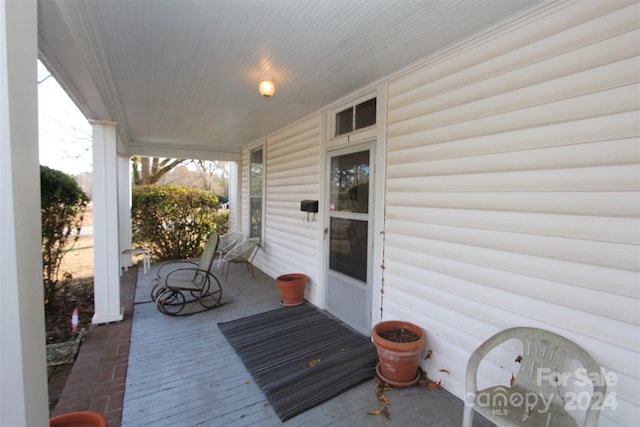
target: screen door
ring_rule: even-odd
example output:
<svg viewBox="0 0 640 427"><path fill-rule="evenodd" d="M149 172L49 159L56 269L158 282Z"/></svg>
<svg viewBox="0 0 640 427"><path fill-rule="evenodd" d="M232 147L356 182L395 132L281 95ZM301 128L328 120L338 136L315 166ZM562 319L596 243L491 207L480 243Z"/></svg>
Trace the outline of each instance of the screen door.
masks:
<svg viewBox="0 0 640 427"><path fill-rule="evenodd" d="M338 318L365 335L370 335L371 320L371 263L370 259L371 237L371 207L370 198L371 190L370 169L371 149L345 150L329 154L327 163L329 167L328 180L327 227L325 231L328 263L327 268L327 310Z"/></svg>

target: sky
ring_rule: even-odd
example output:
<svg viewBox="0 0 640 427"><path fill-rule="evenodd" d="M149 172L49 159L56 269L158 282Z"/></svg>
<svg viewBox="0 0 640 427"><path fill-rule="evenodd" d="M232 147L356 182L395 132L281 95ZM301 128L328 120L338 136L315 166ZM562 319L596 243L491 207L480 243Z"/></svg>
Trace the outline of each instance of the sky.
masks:
<svg viewBox="0 0 640 427"><path fill-rule="evenodd" d="M91 125L59 85L53 76L41 81L51 73L38 60L38 91L39 125L39 146L40 164L73 175L92 171L92 146Z"/></svg>

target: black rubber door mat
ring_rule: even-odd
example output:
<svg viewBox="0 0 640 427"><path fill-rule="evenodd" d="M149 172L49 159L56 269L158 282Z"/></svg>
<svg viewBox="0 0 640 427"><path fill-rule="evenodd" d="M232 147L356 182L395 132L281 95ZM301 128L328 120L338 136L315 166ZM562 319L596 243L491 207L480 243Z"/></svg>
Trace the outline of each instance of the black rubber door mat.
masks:
<svg viewBox="0 0 640 427"><path fill-rule="evenodd" d="M264 393L280 419L285 421L365 381L374 377L377 360L376 350L370 339L356 332L307 303L299 306L282 308L236 320L217 324L224 335Z"/></svg>

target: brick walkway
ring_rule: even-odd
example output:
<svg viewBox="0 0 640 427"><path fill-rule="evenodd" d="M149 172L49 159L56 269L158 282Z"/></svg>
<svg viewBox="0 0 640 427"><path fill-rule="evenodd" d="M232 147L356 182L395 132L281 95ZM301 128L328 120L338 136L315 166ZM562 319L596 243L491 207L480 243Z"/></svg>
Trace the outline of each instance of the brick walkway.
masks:
<svg viewBox="0 0 640 427"><path fill-rule="evenodd" d="M92 326L80 349L76 360L72 368L58 402L52 413L55 416L75 411L93 411L101 413L107 418L110 427L117 427L121 425L123 401L128 360L134 296L137 279L137 268L131 268L121 277L121 302L124 309L124 318L121 322Z"/></svg>

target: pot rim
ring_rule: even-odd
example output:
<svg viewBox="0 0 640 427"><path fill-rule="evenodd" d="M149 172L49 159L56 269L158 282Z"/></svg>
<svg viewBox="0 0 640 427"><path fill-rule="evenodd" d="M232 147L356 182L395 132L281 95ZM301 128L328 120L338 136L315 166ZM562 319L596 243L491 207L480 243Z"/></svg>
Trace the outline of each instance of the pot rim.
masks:
<svg viewBox="0 0 640 427"><path fill-rule="evenodd" d="M302 273L290 273L286 274L280 275L276 277L276 281L289 281L293 279L294 280L298 279L299 280L301 279L308 280L308 276Z"/></svg>
<svg viewBox="0 0 640 427"><path fill-rule="evenodd" d="M383 321L378 323L372 328L371 335L374 343L381 346L381 347L395 349L422 348L426 343L426 334L423 328L411 322L399 320L390 320L388 321ZM402 328L410 330L420 337L418 340L413 342L403 343L388 340L382 337L380 333L393 328Z"/></svg>
<svg viewBox="0 0 640 427"><path fill-rule="evenodd" d="M108 425L106 419L103 414L92 411L75 411L56 416L49 419L50 426L70 426L79 423L90 424L99 427L105 427Z"/></svg>

